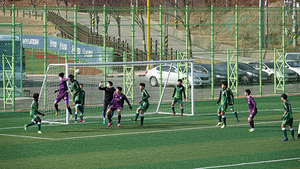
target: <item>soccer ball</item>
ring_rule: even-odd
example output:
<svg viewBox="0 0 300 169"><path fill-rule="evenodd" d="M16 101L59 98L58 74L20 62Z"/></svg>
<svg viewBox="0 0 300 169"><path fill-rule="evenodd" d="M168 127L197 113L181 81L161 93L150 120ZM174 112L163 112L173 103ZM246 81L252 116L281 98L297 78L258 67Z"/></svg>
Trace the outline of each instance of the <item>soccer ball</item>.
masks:
<svg viewBox="0 0 300 169"><path fill-rule="evenodd" d="M80 74L81 72L81 70L80 69L76 69L75 72L76 74Z"/></svg>

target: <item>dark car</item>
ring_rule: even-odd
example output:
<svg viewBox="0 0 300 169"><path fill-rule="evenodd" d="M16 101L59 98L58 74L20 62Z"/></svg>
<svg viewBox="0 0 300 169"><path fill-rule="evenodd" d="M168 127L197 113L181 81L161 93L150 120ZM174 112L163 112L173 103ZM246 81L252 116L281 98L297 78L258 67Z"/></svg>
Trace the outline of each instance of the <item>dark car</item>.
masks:
<svg viewBox="0 0 300 169"><path fill-rule="evenodd" d="M215 66L214 67L214 83L221 83L223 81L227 81L227 72L220 68L221 67ZM210 75L211 73L211 64L195 64L194 66L194 70L197 72L208 74Z"/></svg>
<svg viewBox="0 0 300 169"><path fill-rule="evenodd" d="M259 83L259 71L255 69L251 66L247 64L243 63L238 63L238 68L239 68L238 72L239 82L243 83L241 84L246 84ZM262 81L265 82L269 82L269 78L267 73L263 72L262 73ZM227 62L224 62L222 63L215 65L221 68L227 71ZM232 63L231 67L235 66Z"/></svg>

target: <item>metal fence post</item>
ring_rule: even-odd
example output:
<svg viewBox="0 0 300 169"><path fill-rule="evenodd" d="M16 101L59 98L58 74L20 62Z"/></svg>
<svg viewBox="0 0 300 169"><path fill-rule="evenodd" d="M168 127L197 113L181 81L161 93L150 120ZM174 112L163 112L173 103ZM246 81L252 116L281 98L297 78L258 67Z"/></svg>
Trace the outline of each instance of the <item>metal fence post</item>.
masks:
<svg viewBox="0 0 300 169"><path fill-rule="evenodd" d="M260 87L259 85L260 91L259 89L260 93L260 96L262 96L262 28L263 30L262 23L262 6L259 6L259 83Z"/></svg>
<svg viewBox="0 0 300 169"><path fill-rule="evenodd" d="M77 63L77 5L74 5L74 63ZM75 79L77 79L77 75L78 74L74 73L75 75ZM75 71L77 69L75 65L74 70Z"/></svg>
<svg viewBox="0 0 300 169"><path fill-rule="evenodd" d="M238 75L239 77L238 73L239 69L238 68L238 58L239 54L238 41L238 7L236 4L235 11L235 27L236 31L235 29L236 37L236 66L235 70L236 76L236 96L238 99L239 95L238 89L239 87L239 80Z"/></svg>
<svg viewBox="0 0 300 169"><path fill-rule="evenodd" d="M282 56L283 62L282 64L284 65L283 68L283 93L285 93L285 48L286 43L284 42L286 41L285 37L286 39L285 34L285 6L283 6L282 9L282 25L283 23L282 30Z"/></svg>
<svg viewBox="0 0 300 169"><path fill-rule="evenodd" d="M15 32L16 34L15 29L15 6L13 3L12 10L12 110L15 110L15 64L16 60L15 49Z"/></svg>
<svg viewBox="0 0 300 169"><path fill-rule="evenodd" d="M214 7L212 4L211 9L211 98L214 99Z"/></svg>
<svg viewBox="0 0 300 169"><path fill-rule="evenodd" d="M160 4L159 9L159 23L160 33L159 31L160 35L159 37L160 43L159 41L160 45L160 51L159 58L160 62L162 60L163 52L163 34L162 19L162 7ZM157 79L160 81L159 88L160 97L161 97L162 89L163 91L162 84L162 66L160 63L160 79Z"/></svg>
<svg viewBox="0 0 300 169"><path fill-rule="evenodd" d="M44 75L46 79L47 63L47 5L44 5ZM46 109L47 101L47 79L44 84L44 106Z"/></svg>

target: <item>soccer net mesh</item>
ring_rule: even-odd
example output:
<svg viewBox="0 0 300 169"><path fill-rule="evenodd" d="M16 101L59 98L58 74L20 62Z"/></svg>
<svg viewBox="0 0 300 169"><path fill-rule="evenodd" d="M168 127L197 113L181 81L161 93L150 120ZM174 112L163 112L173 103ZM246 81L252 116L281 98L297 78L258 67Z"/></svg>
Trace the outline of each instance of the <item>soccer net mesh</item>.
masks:
<svg viewBox="0 0 300 169"><path fill-rule="evenodd" d="M73 119L69 119L69 115L66 109L64 100L61 100L58 104L60 111L57 117L55 115L56 111L54 107L54 102L58 94L53 92L59 88L59 79L58 74L64 71L66 79L70 73L71 74L75 75L75 79L81 84L83 84L83 89L85 92L84 119L86 120L90 118L99 118L99 121L102 121L102 113L105 93L103 90L99 90L99 83L102 83L105 88L106 82L109 81L113 82L113 88L119 87L123 88L122 93L126 95L133 108L131 111L125 101L121 116L134 116L141 100L141 91L139 87L139 83L145 83L146 87L145 88L150 96L149 100L150 105L145 114L152 114L156 113L167 114L172 114L172 110L171 107L173 91L178 79L182 79L185 87L186 99L183 103L184 111L184 115L194 115L193 102L194 78L190 78L194 76L193 72L189 72L193 66L193 60L170 60L168 61L131 62L90 63L49 64L40 93L39 108L45 115L43 118L43 122L60 123L69 123L69 120L75 120ZM73 97L69 92L69 105L72 109L73 115L75 111L73 101ZM180 114L180 108L178 102L175 106L176 113ZM80 69L81 73L76 76L75 69ZM146 70L148 64L152 68Z"/></svg>

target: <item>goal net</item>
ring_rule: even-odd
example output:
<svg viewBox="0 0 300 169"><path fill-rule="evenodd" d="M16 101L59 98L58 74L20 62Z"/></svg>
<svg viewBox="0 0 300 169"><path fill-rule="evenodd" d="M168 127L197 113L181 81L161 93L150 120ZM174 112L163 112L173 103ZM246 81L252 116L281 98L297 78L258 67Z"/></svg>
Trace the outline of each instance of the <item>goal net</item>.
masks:
<svg viewBox="0 0 300 169"><path fill-rule="evenodd" d="M69 123L69 121L74 122L74 119L70 119L68 111L66 109L64 100L61 100L58 104L60 110L57 116L55 116L56 111L54 107L54 102L58 94L53 92L59 88L59 79L58 74L62 72L65 73L65 79L70 74L74 75L79 84L83 84L83 89L85 92L84 119L94 121L102 121L102 112L105 92L99 89L99 83L102 83L103 87L106 87L106 82L111 81L114 88L121 87L122 89L122 93L126 95L132 107L131 111L128 105L125 101L121 116L134 116L141 100L141 91L139 85L141 83L145 83L146 87L145 88L150 96L149 101L150 105L145 114L172 114L171 104L174 88L177 84L178 79L182 79L185 87L186 101L183 102L184 111L184 115L194 115L194 101L193 97L194 85L194 80L199 84L199 79L201 78L195 76L193 71L193 60L170 60L168 61L126 62L94 63L78 63L56 64L50 64L47 69L47 70L40 93L39 108L45 115L43 118L43 122L55 123ZM74 111L73 97L69 92L69 105L74 115ZM175 106L175 110L178 115L181 111L178 102ZM75 70L79 69L82 70L80 74L76 75ZM146 70L149 65L150 69ZM67 82L68 86L71 82Z"/></svg>

